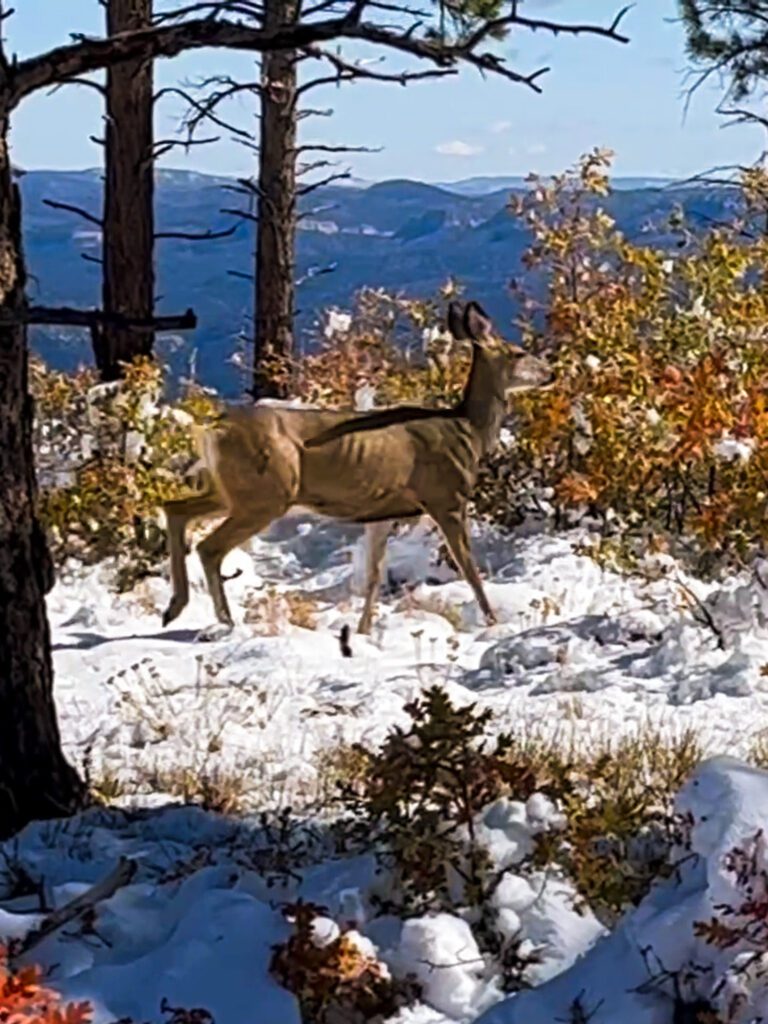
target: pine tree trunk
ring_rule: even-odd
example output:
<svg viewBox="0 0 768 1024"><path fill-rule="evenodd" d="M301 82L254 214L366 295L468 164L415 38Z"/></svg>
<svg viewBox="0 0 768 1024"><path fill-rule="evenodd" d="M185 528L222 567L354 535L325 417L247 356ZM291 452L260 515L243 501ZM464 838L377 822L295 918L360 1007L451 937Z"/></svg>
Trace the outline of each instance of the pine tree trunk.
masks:
<svg viewBox="0 0 768 1024"><path fill-rule="evenodd" d="M287 382L279 370L284 369L293 349L295 243L296 229L296 156L297 118L296 105L297 71L294 51L279 51L263 54L261 69L261 106L257 216L256 279L254 320L254 397L286 397ZM296 19L298 6L294 0L266 0L264 22L266 28L270 29Z"/></svg>
<svg viewBox="0 0 768 1024"><path fill-rule="evenodd" d="M107 69L107 78L103 266L103 308L106 313L116 313L139 318L151 318L154 308L154 204L153 117L153 63L149 60L123 62ZM114 380L122 375L121 363L142 355L151 356L154 345L154 331L106 324L93 335L95 359L103 380ZM152 0L107 0L107 31L109 35L149 26L152 15Z"/></svg>
<svg viewBox="0 0 768 1024"><path fill-rule="evenodd" d="M32 401L28 393L28 358L26 328L20 324L0 324L0 839L8 837L33 819L63 816L75 810L83 800L84 786L62 754L52 689L53 677L45 595L53 583L53 571L44 532L36 516L36 486L32 440ZM13 183L7 143L8 115L0 108L0 309L12 314L24 309L25 272L21 243L21 216L19 188Z"/></svg>

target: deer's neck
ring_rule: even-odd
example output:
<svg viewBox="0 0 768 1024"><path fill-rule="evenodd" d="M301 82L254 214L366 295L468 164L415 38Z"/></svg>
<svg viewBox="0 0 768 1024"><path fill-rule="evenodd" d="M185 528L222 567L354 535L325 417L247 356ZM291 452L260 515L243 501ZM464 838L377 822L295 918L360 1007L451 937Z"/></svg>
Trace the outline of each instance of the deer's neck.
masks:
<svg viewBox="0 0 768 1024"><path fill-rule="evenodd" d="M503 375L497 362L488 351L474 343L471 367L461 406L462 415L468 419L476 436L480 455L484 455L496 445L506 413L506 404Z"/></svg>

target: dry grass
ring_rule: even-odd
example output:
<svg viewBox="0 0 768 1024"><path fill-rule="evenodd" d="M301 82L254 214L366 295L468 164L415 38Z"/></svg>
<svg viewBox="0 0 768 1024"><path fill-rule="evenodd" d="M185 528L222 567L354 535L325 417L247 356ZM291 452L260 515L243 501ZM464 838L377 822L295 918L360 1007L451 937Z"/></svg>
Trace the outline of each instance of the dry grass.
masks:
<svg viewBox="0 0 768 1024"><path fill-rule="evenodd" d="M147 773L143 781L150 791L159 792L181 799L183 803L197 805L206 810L225 815L238 815L243 813L246 791L245 780L243 776L218 767L202 770L186 767L177 766L169 768L159 768Z"/></svg>
<svg viewBox="0 0 768 1024"><path fill-rule="evenodd" d="M244 622L254 627L254 631L260 635L269 636L276 636L283 632L286 624L306 629L315 629L317 625L318 605L315 598L297 591L279 591L271 586L262 591L254 592L248 596L245 605Z"/></svg>
<svg viewBox="0 0 768 1024"><path fill-rule="evenodd" d="M403 612L408 613L416 610L437 615L445 619L457 633L467 628L463 621L461 605L449 601L438 593L422 593L418 594L408 591L396 604L394 608L395 612Z"/></svg>

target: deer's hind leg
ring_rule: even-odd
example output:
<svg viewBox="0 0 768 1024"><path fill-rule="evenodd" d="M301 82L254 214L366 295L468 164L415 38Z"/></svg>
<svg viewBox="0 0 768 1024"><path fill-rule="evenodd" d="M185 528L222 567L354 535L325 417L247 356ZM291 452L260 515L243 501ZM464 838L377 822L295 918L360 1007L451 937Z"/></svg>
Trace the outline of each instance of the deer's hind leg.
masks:
<svg viewBox="0 0 768 1024"><path fill-rule="evenodd" d="M167 502L163 505L166 518L172 589L172 598L162 617L162 623L165 627L178 616L187 604L189 599L189 586L186 565L186 527L191 520L210 517L224 512L223 503L214 490L210 489L207 492L187 498Z"/></svg>
<svg viewBox="0 0 768 1024"><path fill-rule="evenodd" d="M216 618L220 624L231 628L234 624L224 590L221 568L223 560L227 553L267 527L273 520L284 514L287 508L273 509L268 510L232 513L216 529L201 541L197 548L214 608Z"/></svg>

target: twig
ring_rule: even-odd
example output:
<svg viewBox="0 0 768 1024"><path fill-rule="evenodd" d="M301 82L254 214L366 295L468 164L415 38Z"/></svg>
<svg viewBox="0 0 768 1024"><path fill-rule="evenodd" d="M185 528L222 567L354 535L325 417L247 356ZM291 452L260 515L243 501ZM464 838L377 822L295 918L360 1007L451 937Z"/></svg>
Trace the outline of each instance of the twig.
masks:
<svg viewBox="0 0 768 1024"><path fill-rule="evenodd" d="M30 931L20 943L15 951L16 957L27 953L49 935L99 903L111 897L115 892L129 884L133 878L137 869L137 861L122 857L114 870L86 891L46 917L38 927Z"/></svg>

